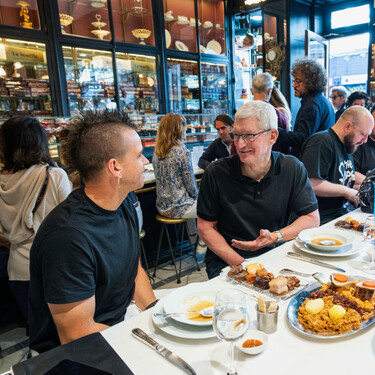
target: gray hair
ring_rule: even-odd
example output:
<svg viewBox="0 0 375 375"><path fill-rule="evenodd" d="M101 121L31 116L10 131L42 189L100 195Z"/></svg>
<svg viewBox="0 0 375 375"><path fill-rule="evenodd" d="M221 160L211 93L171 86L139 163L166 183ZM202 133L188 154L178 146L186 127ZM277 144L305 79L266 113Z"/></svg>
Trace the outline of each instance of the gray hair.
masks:
<svg viewBox="0 0 375 375"><path fill-rule="evenodd" d="M273 77L268 73L262 73L254 76L252 80L252 88L255 93L266 93L268 90L273 88Z"/></svg>
<svg viewBox="0 0 375 375"><path fill-rule="evenodd" d="M336 93L340 96L344 96L346 98L348 97L348 93L347 89L343 86L334 86L336 87L332 87L331 92L331 96L333 92L338 92Z"/></svg>
<svg viewBox="0 0 375 375"><path fill-rule="evenodd" d="M235 119L245 119L249 118L256 119L258 123L258 127L265 130L272 129L277 129L278 123L277 115L274 107L268 103L259 100L255 100L246 103L241 106L238 110L235 115Z"/></svg>

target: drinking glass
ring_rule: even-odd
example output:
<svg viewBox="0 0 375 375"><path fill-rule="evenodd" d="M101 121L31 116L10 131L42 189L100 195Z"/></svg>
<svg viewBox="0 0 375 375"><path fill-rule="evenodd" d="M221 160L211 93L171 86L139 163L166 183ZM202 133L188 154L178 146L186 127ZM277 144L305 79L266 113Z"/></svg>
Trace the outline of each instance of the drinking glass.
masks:
<svg viewBox="0 0 375 375"><path fill-rule="evenodd" d="M372 245L372 252L371 250L372 256L371 263L370 263L363 268L363 271L370 274L375 274L375 217L374 215L370 215L366 218L363 231L364 240Z"/></svg>
<svg viewBox="0 0 375 375"><path fill-rule="evenodd" d="M229 355L230 360L227 375L236 375L237 373L234 366L234 341L243 336L248 328L248 312L245 294L236 289L231 288L220 291L216 294L213 318L213 327L216 334L220 340L230 342Z"/></svg>

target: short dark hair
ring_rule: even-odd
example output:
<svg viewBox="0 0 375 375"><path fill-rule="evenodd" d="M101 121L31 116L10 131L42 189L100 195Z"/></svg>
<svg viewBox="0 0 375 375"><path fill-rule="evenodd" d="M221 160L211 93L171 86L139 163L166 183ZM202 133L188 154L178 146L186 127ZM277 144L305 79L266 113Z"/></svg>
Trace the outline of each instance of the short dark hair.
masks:
<svg viewBox="0 0 375 375"><path fill-rule="evenodd" d="M216 121L220 121L224 123L227 126L233 126L234 121L231 116L230 116L226 114L220 114L215 118L214 123L214 127L216 122Z"/></svg>
<svg viewBox="0 0 375 375"><path fill-rule="evenodd" d="M53 162L49 152L48 141L46 132L37 119L25 117L15 117L6 121L0 128L0 141L1 159L5 170L14 172L29 168L34 165L45 163L53 165Z"/></svg>
<svg viewBox="0 0 375 375"><path fill-rule="evenodd" d="M370 112L372 115L375 111L375 106L374 104L370 110Z"/></svg>
<svg viewBox="0 0 375 375"><path fill-rule="evenodd" d="M348 96L347 101L347 105L350 106L352 105L355 100L364 99L365 101L365 106L367 109L370 100L369 96L364 92L358 91L354 91Z"/></svg>
<svg viewBox="0 0 375 375"><path fill-rule="evenodd" d="M70 168L78 171L84 181L91 180L97 177L111 158L121 158L127 151L121 141L121 129L128 129L137 130L137 126L131 121L126 113L115 110L112 111L108 110L100 111L95 110L82 112L68 126L70 131L66 140L62 142L62 154L67 166Z"/></svg>
<svg viewBox="0 0 375 375"><path fill-rule="evenodd" d="M328 81L327 74L325 70L321 64L315 60L307 57L304 57L294 62L291 73L293 77L300 72L304 78L304 83L307 91L311 93L316 92L323 92L326 90Z"/></svg>

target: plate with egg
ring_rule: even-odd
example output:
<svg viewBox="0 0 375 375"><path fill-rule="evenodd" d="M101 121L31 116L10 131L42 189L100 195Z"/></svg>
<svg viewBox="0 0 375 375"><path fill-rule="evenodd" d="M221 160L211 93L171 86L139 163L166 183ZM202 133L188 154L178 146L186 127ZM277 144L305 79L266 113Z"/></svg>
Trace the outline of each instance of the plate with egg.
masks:
<svg viewBox="0 0 375 375"><path fill-rule="evenodd" d="M212 326L212 317L205 317L197 313L189 313L189 311L200 311L205 308L214 306L215 298L217 291L217 286L211 289L208 285L199 286L199 283L193 283L177 289L163 298L164 313L185 312L185 314L171 317L174 320L185 324L197 326Z"/></svg>
<svg viewBox="0 0 375 375"><path fill-rule="evenodd" d="M327 339L348 336L360 331L375 323L375 281L359 276L349 276L345 274L334 273L330 277L330 283L322 285L318 283L313 283L295 295L288 305L287 314L288 321L293 328L304 335L311 337Z"/></svg>

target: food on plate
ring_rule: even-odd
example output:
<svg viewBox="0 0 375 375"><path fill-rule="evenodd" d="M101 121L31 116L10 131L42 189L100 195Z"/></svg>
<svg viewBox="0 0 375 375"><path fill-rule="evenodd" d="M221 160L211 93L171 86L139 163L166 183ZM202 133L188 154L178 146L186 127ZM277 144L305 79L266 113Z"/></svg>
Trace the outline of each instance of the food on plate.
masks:
<svg viewBox="0 0 375 375"><path fill-rule="evenodd" d="M295 288L300 286L300 281L297 277L293 276L285 276L285 277L287 280L287 286L289 291L291 291Z"/></svg>
<svg viewBox="0 0 375 375"><path fill-rule="evenodd" d="M313 315L317 314L323 309L324 305L324 300L320 298L314 300L310 300L306 303L305 308L307 312Z"/></svg>
<svg viewBox="0 0 375 375"><path fill-rule="evenodd" d="M339 288L341 288L345 290L349 290L349 288L355 287L355 286L359 281L358 279L353 277L342 274L333 273L331 276L332 289L336 290Z"/></svg>
<svg viewBox="0 0 375 375"><path fill-rule="evenodd" d="M189 306L186 310L187 311L200 311L208 307L214 306L214 305L213 301L205 300L201 300L197 303ZM186 318L190 320L197 321L211 321L212 317L211 316L207 317L202 315L198 313L190 313L186 312Z"/></svg>
<svg viewBox="0 0 375 375"><path fill-rule="evenodd" d="M245 348L249 348L256 347L264 344L263 343L263 342L259 340L255 339L247 339L247 340L243 342L242 347Z"/></svg>
<svg viewBox="0 0 375 375"><path fill-rule="evenodd" d="M279 276L269 281L269 284L270 292L277 295L282 295L288 293L289 290L287 284L287 280L286 278L282 276Z"/></svg>
<svg viewBox="0 0 375 375"><path fill-rule="evenodd" d="M260 263L253 263L246 266L246 269L249 275L256 274L256 271L262 269L264 269L264 265Z"/></svg>
<svg viewBox="0 0 375 375"><path fill-rule="evenodd" d="M357 220L352 219L349 215L345 220L340 220L335 223L335 226L340 228L347 229L351 229L356 231L363 232L364 227L364 223L361 223Z"/></svg>
<svg viewBox="0 0 375 375"><path fill-rule="evenodd" d="M297 310L299 322L306 331L321 335L337 335L361 328L362 323L374 316L375 311L375 282L371 280L365 280L369 283L360 282L357 278L341 274L331 274L331 283L325 284L319 289L311 293ZM372 285L374 282L374 287L366 287L364 284Z"/></svg>
<svg viewBox="0 0 375 375"><path fill-rule="evenodd" d="M241 272L235 275L234 274L234 279L237 281L241 282L246 281L246 277L248 274L246 270L242 270Z"/></svg>
<svg viewBox="0 0 375 375"><path fill-rule="evenodd" d="M269 281L273 279L274 277L275 276L271 273L270 273L263 267L264 268L257 269L255 273L256 275L257 276L261 278L266 279Z"/></svg>
<svg viewBox="0 0 375 375"><path fill-rule="evenodd" d="M312 244L328 246L340 246L344 244L342 241L332 238L323 237L321 238L315 238L309 242Z"/></svg>
<svg viewBox="0 0 375 375"><path fill-rule="evenodd" d="M254 274L250 274L245 277L247 283L249 284L253 284L256 277L256 275Z"/></svg>
<svg viewBox="0 0 375 375"><path fill-rule="evenodd" d="M241 264L233 266L232 266L229 271L228 273L228 277L232 277L237 274L241 272L242 270L243 272L243 268Z"/></svg>
<svg viewBox="0 0 375 375"><path fill-rule="evenodd" d="M269 280L258 276L256 276L256 277L253 284L254 286L264 290L269 289Z"/></svg>
<svg viewBox="0 0 375 375"><path fill-rule="evenodd" d="M345 308L340 305L333 305L328 311L330 318L333 320L341 319L346 313L346 312Z"/></svg>

